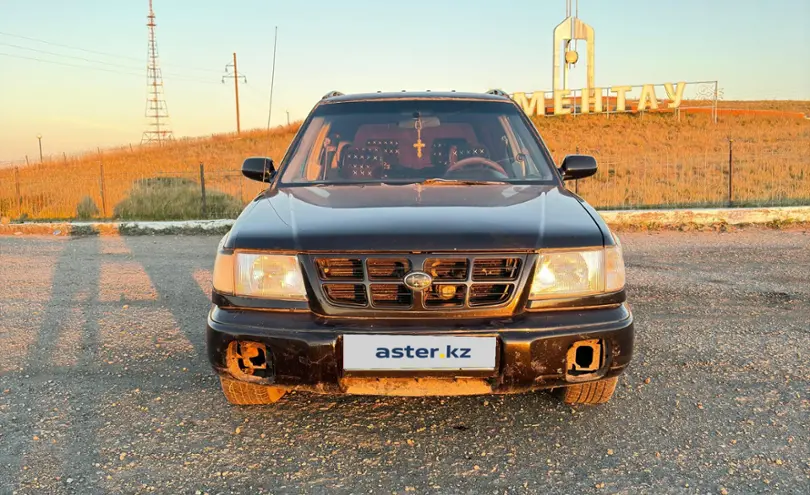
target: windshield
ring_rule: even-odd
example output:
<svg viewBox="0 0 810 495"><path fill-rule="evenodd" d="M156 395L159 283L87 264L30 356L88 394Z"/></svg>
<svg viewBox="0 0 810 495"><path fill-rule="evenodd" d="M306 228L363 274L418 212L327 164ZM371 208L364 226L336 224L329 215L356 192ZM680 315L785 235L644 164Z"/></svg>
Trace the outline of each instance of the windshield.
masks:
<svg viewBox="0 0 810 495"><path fill-rule="evenodd" d="M425 99L351 102L327 104L317 108L303 132L301 139L292 151L280 179L282 184L324 184L393 183L465 181L474 183L478 181L519 183L529 181L547 182L555 179L550 165L516 106L503 102Z"/></svg>

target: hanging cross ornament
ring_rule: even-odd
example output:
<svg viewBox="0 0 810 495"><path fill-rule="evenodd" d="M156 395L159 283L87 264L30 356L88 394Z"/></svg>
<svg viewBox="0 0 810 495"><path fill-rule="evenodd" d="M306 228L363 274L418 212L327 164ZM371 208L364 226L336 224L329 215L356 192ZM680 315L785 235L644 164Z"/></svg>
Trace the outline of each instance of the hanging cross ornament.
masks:
<svg viewBox="0 0 810 495"><path fill-rule="evenodd" d="M417 142L413 144L413 147L417 149L417 157L421 159L422 157L422 150L426 145L422 142L421 137L422 122L420 117L417 117L415 124L415 128L417 132Z"/></svg>

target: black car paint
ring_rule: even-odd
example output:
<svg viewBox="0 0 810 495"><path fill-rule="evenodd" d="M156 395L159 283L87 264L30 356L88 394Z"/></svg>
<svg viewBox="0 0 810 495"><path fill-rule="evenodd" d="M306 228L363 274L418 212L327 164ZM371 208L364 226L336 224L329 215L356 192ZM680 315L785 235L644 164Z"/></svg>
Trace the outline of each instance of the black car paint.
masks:
<svg viewBox="0 0 810 495"><path fill-rule="evenodd" d="M525 251L605 245L605 235L578 197L555 185L486 185L472 186L434 185L423 187L418 184L398 185L380 185L376 184L297 187L278 189L256 199L241 215L224 245L228 249L247 249L302 252L323 251L465 251L510 250Z"/></svg>
<svg viewBox="0 0 810 495"><path fill-rule="evenodd" d="M218 374L230 377L225 360L227 346L234 340L256 341L265 344L274 367L271 375L254 382L313 392L342 393L340 379L349 375L342 370L342 335L350 333L366 333L408 335L431 334L438 335L495 336L498 342L497 363L494 371L482 373L465 372L463 376L480 376L488 379L492 393L511 393L571 385L565 372L566 352L573 342L584 339L602 339L606 345L606 358L602 367L586 378L595 380L621 374L632 358L634 342L633 316L625 304L585 310L531 313L504 319L448 320L387 320L327 319L305 314L246 312L213 307L208 316L206 338L211 365ZM456 376L451 372L374 372L375 377L410 376Z"/></svg>
<svg viewBox="0 0 810 495"><path fill-rule="evenodd" d="M463 186L447 184L424 186L419 184L279 185L284 166L302 137L298 131L267 188L244 209L221 246L223 252L246 250L304 253L324 251L401 252L466 252L519 251L536 254L537 250L594 247L616 244L608 227L593 207L565 188L560 170L554 169L554 180L541 183ZM225 365L225 350L232 340L246 339L263 342L274 360L275 372L265 383L316 391L340 392L342 334L360 332L420 334L496 335L499 340L499 367L491 378L493 394L570 384L564 369L567 347L578 339L603 338L608 348L608 358L591 380L619 375L632 358L634 334L633 316L625 301L625 292L548 302L528 302L524 289L531 279L523 281L523 292L507 313L471 314L461 317L397 319L326 314L318 302L277 304L213 293L213 303L207 322L208 358L216 373L233 378ZM517 105L508 98L491 95L429 92L331 96L317 105L363 100L410 99L461 99L495 101ZM554 162L541 136L528 118L520 112L550 164ZM302 124L303 130L312 116L312 112Z"/></svg>

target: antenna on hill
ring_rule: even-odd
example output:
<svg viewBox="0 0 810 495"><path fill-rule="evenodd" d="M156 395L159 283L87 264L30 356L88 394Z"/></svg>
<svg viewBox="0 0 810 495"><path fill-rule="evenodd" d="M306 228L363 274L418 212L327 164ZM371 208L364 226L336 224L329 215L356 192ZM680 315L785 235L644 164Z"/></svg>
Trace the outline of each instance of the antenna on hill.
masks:
<svg viewBox="0 0 810 495"><path fill-rule="evenodd" d="M267 127L268 131L270 127L270 122L272 111L273 90L274 84L275 63L276 59L276 52L277 38L278 28L276 25L275 29L272 66L269 105ZM288 118L289 121L289 115Z"/></svg>
<svg viewBox="0 0 810 495"><path fill-rule="evenodd" d="M149 120L148 127L142 136L141 144L157 143L162 144L166 141L173 140L173 133L168 125L169 114L163 91L163 82L161 70L158 61L158 51L155 33L155 16L152 6L152 0L149 0L148 27L148 49L147 82L148 94L146 108L146 115Z"/></svg>

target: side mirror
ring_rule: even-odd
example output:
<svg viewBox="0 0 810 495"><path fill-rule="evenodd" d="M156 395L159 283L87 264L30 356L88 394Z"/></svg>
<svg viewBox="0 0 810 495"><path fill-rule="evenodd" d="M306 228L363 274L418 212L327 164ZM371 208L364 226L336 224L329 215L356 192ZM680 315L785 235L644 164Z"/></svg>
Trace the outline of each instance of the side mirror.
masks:
<svg viewBox="0 0 810 495"><path fill-rule="evenodd" d="M593 156L585 155L569 155L565 157L559 170L565 181L584 178L594 175L597 171L597 164L596 160Z"/></svg>
<svg viewBox="0 0 810 495"><path fill-rule="evenodd" d="M271 182L276 173L272 159L264 157L250 157L245 159L242 166L242 174L249 179L264 182Z"/></svg>

